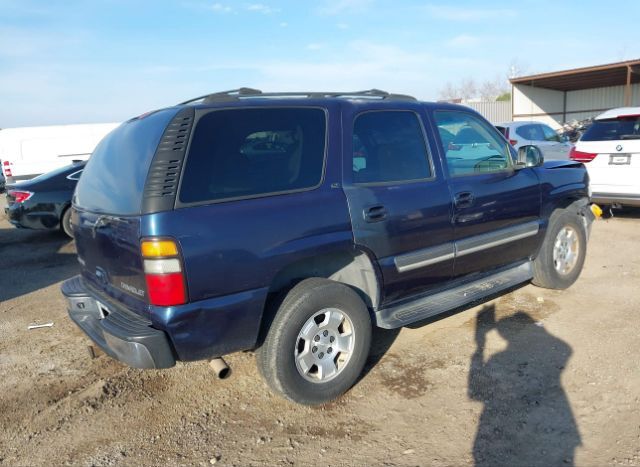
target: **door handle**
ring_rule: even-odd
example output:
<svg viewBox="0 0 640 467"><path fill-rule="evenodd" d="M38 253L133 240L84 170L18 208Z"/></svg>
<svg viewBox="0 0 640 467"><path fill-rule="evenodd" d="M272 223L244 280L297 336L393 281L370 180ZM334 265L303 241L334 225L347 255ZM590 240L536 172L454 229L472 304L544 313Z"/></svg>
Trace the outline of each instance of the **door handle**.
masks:
<svg viewBox="0 0 640 467"><path fill-rule="evenodd" d="M459 192L454 197L454 204L457 209L462 209L467 208L472 206L474 202L474 197L473 193L469 192Z"/></svg>
<svg viewBox="0 0 640 467"><path fill-rule="evenodd" d="M366 222L376 222L384 220L387 216L387 211L385 207L381 205L377 205L365 209L363 213Z"/></svg>

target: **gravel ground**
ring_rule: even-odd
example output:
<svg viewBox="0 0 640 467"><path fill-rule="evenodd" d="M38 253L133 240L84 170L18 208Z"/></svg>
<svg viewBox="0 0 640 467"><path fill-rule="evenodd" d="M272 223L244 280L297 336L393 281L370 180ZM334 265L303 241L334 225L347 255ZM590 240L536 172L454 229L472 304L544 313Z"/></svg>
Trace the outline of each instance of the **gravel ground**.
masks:
<svg viewBox="0 0 640 467"><path fill-rule="evenodd" d="M234 372L229 379L218 381L205 362L181 364L170 370L142 371L128 368L103 355L93 360L88 357L86 338L67 318L59 282L77 273L74 244L59 234L16 230L0 219L0 411L3 428L0 432L0 464L5 465L317 465L572 465L640 465L640 228L640 213L636 211L594 224L585 268L579 281L568 291L548 291L528 285L482 305L445 316L419 328L377 333L365 376L352 390L338 401L320 408L299 407L272 395L259 377L252 353L232 354L227 359ZM54 322L54 327L27 331L30 323Z"/></svg>

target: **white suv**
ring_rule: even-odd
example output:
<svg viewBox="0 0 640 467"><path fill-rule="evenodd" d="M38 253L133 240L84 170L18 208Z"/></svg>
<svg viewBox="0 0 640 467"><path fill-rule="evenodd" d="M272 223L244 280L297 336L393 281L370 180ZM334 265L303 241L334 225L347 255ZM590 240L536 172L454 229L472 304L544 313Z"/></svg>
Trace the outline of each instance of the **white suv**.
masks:
<svg viewBox="0 0 640 467"><path fill-rule="evenodd" d="M542 153L545 160L568 160L570 151L572 147L571 143L561 136L549 126L540 122L530 121L516 121L496 125L496 127L505 137L516 150L523 146L533 145L538 147Z"/></svg>
<svg viewBox="0 0 640 467"><path fill-rule="evenodd" d="M585 163L589 174L593 202L604 205L619 206L640 206L640 107L626 107L609 110L598 116L576 144L569 155L571 159Z"/></svg>

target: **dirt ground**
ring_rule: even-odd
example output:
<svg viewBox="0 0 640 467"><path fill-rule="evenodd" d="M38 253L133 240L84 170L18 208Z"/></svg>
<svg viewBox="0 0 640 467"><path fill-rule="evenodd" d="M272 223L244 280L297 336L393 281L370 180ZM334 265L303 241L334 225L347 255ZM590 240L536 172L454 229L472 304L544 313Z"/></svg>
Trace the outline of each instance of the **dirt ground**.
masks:
<svg viewBox="0 0 640 467"><path fill-rule="evenodd" d="M418 328L377 334L366 374L349 393L336 402L320 408L301 407L285 401L270 393L258 374L252 353L232 354L227 359L234 373L228 380L217 380L205 361L180 365L167 371L132 370L103 355L92 361L88 356L86 339L67 317L59 283L77 273L74 244L61 235L17 230L0 219L0 464L7 465L462 465L475 463L481 465L640 465L640 213L636 211L594 225L585 268L579 281L567 291L548 291L528 285L485 304L449 315ZM26 330L29 323L55 322L52 328Z"/></svg>

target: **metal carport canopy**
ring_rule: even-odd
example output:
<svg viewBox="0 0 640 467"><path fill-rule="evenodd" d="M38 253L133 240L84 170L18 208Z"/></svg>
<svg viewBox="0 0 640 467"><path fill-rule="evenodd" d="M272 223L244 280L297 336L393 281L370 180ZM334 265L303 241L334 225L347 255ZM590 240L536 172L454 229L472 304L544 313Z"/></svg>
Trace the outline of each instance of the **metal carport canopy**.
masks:
<svg viewBox="0 0 640 467"><path fill-rule="evenodd" d="M631 84L640 83L640 59L626 61L608 64L526 76L510 79L511 85L525 85L567 92L577 90L605 87L625 85L625 105L630 105L631 94L630 90Z"/></svg>

